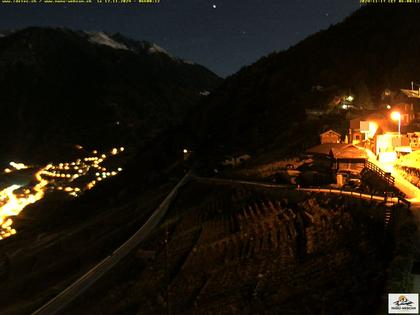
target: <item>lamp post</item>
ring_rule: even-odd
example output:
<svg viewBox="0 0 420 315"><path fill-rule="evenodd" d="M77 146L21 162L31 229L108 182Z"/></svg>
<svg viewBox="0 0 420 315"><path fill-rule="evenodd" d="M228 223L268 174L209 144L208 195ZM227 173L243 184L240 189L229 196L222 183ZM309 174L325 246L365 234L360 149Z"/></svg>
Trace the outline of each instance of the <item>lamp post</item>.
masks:
<svg viewBox="0 0 420 315"><path fill-rule="evenodd" d="M400 137L401 134L401 114L398 112L392 112L391 115L391 119L395 121L398 121L398 133Z"/></svg>

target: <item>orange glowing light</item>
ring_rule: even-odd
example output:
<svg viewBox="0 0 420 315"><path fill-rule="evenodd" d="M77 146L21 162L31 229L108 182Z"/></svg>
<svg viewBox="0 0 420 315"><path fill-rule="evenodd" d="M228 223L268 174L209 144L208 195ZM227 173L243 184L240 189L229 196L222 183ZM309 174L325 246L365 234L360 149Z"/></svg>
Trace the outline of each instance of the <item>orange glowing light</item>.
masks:
<svg viewBox="0 0 420 315"><path fill-rule="evenodd" d="M43 197L45 193L45 189L49 181L42 179L41 174L43 170L42 170L35 174L35 177L38 182L38 184L34 186L32 191L25 190L22 194L17 194L13 193L22 186L18 185L13 185L6 188L0 191L0 220L1 228L5 229L9 228L13 221L8 217L12 216L16 216L28 205L34 203ZM0 235L4 238L11 235L7 233ZM10 234L15 234L15 232Z"/></svg>
<svg viewBox="0 0 420 315"><path fill-rule="evenodd" d="M100 165L109 157L105 154L101 154L96 151L94 152L102 157L86 157L82 160L78 159L72 162L49 164L37 171L31 183L24 186L16 184L7 186L3 189L0 189L0 241L17 233L13 226L13 217L19 215L26 206L34 203L43 198L47 193L55 190L64 192L73 197L77 197L85 191L94 187L96 183L103 180L109 176L114 176L118 174L116 170L110 170ZM9 162L10 166L4 170L5 174L28 168L30 167L22 163ZM115 155L124 150L124 147L112 149L111 155ZM82 177L91 177L94 173L97 178L87 183ZM80 177L82 181L73 182L73 180ZM95 173L90 172L89 169L95 169ZM122 171L122 168L118 168L118 172Z"/></svg>
<svg viewBox="0 0 420 315"><path fill-rule="evenodd" d="M401 115L400 113L395 111L396 112L392 112L391 115L391 119L395 121L397 121L401 120Z"/></svg>

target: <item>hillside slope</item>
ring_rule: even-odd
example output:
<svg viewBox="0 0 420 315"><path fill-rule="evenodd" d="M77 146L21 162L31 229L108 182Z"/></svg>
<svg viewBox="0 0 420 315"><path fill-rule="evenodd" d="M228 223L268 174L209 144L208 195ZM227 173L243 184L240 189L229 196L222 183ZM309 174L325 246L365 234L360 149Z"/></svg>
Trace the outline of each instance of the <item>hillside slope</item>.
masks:
<svg viewBox="0 0 420 315"><path fill-rule="evenodd" d="M343 22L311 36L286 51L272 53L225 80L224 84L207 98L204 103L190 118L190 127L198 136L191 141L199 145L200 149L207 152L215 149L225 151L256 150L270 145L280 147L296 140L296 137L305 137L314 132L301 124L305 119L305 108L327 108L336 97L348 93L354 94L356 103L367 108L381 101L381 93L386 89L397 90L410 86L411 81L420 81L418 70L420 66L420 34L418 30L420 23L420 6L365 6Z"/></svg>
<svg viewBox="0 0 420 315"><path fill-rule="evenodd" d="M27 28L0 38L0 101L2 112L0 120L0 131L4 137L5 154L17 156L40 151L45 155L49 153L46 148L78 143L91 146L106 146L116 142L140 143L155 136L169 125L178 124L186 111L190 109L200 98L200 92L210 90L219 84L220 80L215 74L201 66L185 62L170 55L158 46L148 42L131 40L119 34L111 35L98 32L84 32L65 29L41 28Z"/></svg>

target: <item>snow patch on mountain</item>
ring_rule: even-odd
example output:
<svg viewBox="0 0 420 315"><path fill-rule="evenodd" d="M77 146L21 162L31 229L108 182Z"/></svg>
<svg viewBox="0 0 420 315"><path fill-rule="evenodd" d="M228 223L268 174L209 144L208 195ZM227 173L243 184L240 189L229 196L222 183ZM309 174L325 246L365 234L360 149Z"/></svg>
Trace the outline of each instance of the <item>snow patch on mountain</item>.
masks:
<svg viewBox="0 0 420 315"><path fill-rule="evenodd" d="M195 65L196 63L192 61L188 60L182 60L183 63L191 65Z"/></svg>
<svg viewBox="0 0 420 315"><path fill-rule="evenodd" d="M175 59L172 55L163 48L160 46L154 43L151 43L151 45L148 49L148 52L151 53L160 53L165 54L173 59Z"/></svg>
<svg viewBox="0 0 420 315"><path fill-rule="evenodd" d="M168 54L168 53L165 49L161 47L156 44L152 43L149 49L149 52L152 53L158 53L156 52L163 53Z"/></svg>
<svg viewBox="0 0 420 315"><path fill-rule="evenodd" d="M160 46L154 43L143 41L136 41L120 39L118 36L113 35L109 35L103 32L83 32L88 35L88 40L92 43L101 45L105 45L115 49L129 50L136 53L140 53L145 52L149 54L164 54L177 62L191 65L195 65L195 63L191 61L185 60L180 59L175 57L166 50Z"/></svg>
<svg viewBox="0 0 420 315"><path fill-rule="evenodd" d="M126 45L116 41L106 34L102 32L86 32L89 36L89 41L96 44L108 46L115 49L129 50L129 49Z"/></svg>

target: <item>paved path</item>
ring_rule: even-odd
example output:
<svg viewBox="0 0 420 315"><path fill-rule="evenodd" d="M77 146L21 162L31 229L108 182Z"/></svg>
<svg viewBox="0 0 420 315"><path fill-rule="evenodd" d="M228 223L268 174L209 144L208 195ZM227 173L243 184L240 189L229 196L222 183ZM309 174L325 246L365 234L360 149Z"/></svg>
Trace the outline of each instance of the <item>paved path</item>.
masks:
<svg viewBox="0 0 420 315"><path fill-rule="evenodd" d="M198 181L203 182L215 183L228 184L239 184L255 186L273 188L289 188L294 189L295 186L289 185L284 185L267 183L263 182L251 181L240 180L234 179L225 179L221 178L205 177L193 176L192 178Z"/></svg>
<svg viewBox="0 0 420 315"><path fill-rule="evenodd" d="M191 171L183 177L167 196L142 227L127 241L123 244L110 255L103 260L81 277L59 294L39 309L32 313L32 315L52 315L56 314L65 307L72 301L85 291L119 262L125 257L145 239L161 220L165 215L171 203L177 194L179 188L185 184L191 177Z"/></svg>
<svg viewBox="0 0 420 315"><path fill-rule="evenodd" d="M390 172L395 179L395 187L405 194L407 199L411 202L417 203L416 202L420 201L420 189L411 183L398 173L392 165L387 165L378 161L375 156L370 150L366 150L369 158L369 162L377 166L386 172Z"/></svg>
<svg viewBox="0 0 420 315"><path fill-rule="evenodd" d="M385 201L384 196L374 195L336 189L314 188L296 188L296 186L288 185L283 185L267 183L254 181L238 180L230 179L212 178L200 177L194 176L193 179L203 182L209 182L225 184L237 184L248 185L258 187L272 188L289 189L294 189L294 190L311 192L320 193L327 193L351 196L355 198L369 200ZM387 198L387 202L398 203L398 198Z"/></svg>

